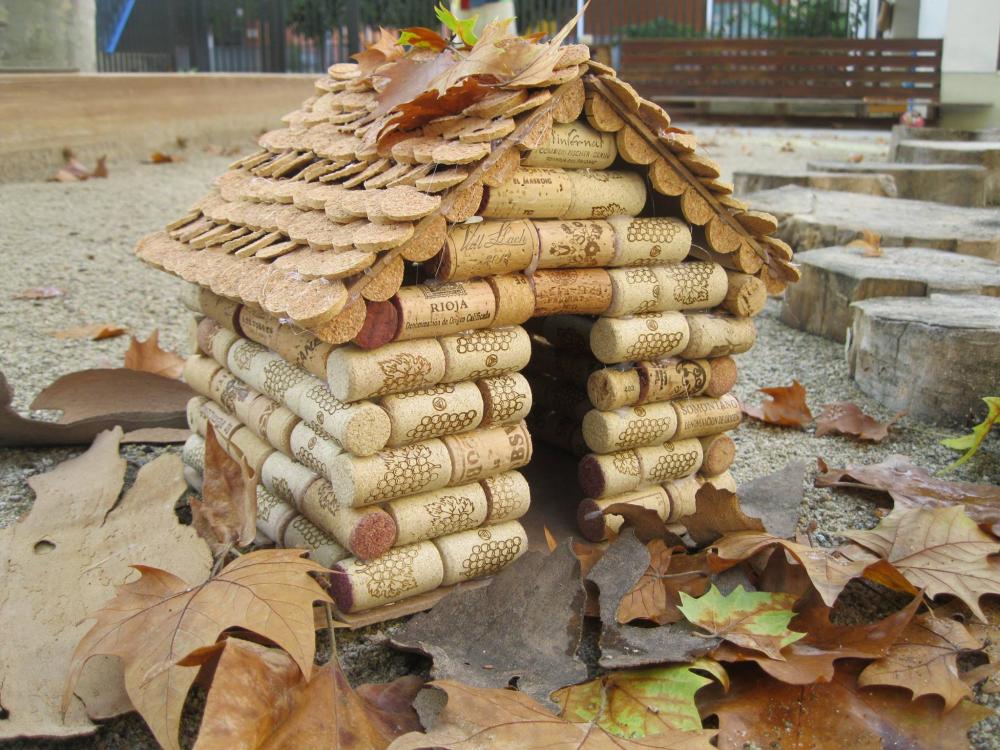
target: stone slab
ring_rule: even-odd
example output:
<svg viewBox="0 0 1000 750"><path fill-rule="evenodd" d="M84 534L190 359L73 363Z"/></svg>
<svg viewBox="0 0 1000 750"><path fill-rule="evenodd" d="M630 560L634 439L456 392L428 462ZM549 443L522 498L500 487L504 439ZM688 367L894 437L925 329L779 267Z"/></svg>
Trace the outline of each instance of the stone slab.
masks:
<svg viewBox="0 0 1000 750"><path fill-rule="evenodd" d="M970 130L940 127L913 127L901 124L897 124L892 127L889 150L889 160L894 162L897 148L900 142L908 140L957 141L1000 141L1000 128L995 128L979 130Z"/></svg>
<svg viewBox="0 0 1000 750"><path fill-rule="evenodd" d="M986 177L986 203L991 204L1000 204L1000 141L911 141L901 141L896 151L896 161L903 163L920 164L969 164L983 166L989 171Z"/></svg>
<svg viewBox="0 0 1000 750"><path fill-rule="evenodd" d="M825 174L838 173L855 176L870 175L889 175L892 179L897 190L895 197L936 202L969 207L983 207L986 203L986 181L989 173L984 166L968 164L911 164L888 162L859 162L817 161L808 163L808 169Z"/></svg>
<svg viewBox="0 0 1000 750"><path fill-rule="evenodd" d="M790 285L785 294L780 315L783 322L795 328L844 343L852 317L851 303L878 297L922 297L939 292L1000 296L1000 264L986 259L919 247L883 247L881 257L865 257L863 248L838 246L805 251L794 256L802 275L799 283Z"/></svg>
<svg viewBox="0 0 1000 750"><path fill-rule="evenodd" d="M733 178L736 195L741 195L790 185L889 197L898 197L894 180L888 174L847 174L825 171L774 172L760 171L736 171Z"/></svg>
<svg viewBox="0 0 1000 750"><path fill-rule="evenodd" d="M933 294L924 298L878 298L855 303L848 354L848 368L861 390L890 409L907 411L912 417L942 425L967 425L973 423L981 409L981 397L996 393L1000 368L1000 298L985 296Z"/></svg>
<svg viewBox="0 0 1000 750"><path fill-rule="evenodd" d="M922 247L953 251L1000 261L1000 209L959 207L929 202L819 190L794 186L785 187L740 196L756 209L770 212L779 218L780 224L777 236L789 243L796 251L846 244L859 236L862 230L869 229L881 235L883 246Z"/></svg>

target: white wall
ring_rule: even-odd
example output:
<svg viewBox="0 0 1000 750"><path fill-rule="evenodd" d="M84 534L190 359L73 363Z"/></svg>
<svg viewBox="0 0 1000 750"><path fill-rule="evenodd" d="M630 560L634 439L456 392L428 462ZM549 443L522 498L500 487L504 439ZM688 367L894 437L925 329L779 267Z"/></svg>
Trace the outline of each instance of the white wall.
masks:
<svg viewBox="0 0 1000 750"><path fill-rule="evenodd" d="M1000 0L948 0L947 5L942 66L943 72L965 72L996 73L998 66L998 50L1000 46ZM923 0L922 6L946 5L943 0Z"/></svg>

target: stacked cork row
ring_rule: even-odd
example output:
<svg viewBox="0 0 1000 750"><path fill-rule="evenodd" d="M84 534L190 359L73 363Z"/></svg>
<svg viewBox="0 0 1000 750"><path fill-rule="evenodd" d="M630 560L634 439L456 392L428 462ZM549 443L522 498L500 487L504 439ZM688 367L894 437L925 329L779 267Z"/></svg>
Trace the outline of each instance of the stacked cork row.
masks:
<svg viewBox="0 0 1000 750"><path fill-rule="evenodd" d="M349 344L335 347L261 312L197 288L186 302L200 314L195 336L199 353L187 359L184 378L199 395L189 403L188 418L194 434L184 448L185 462L197 472L204 463L204 437L210 424L224 449L246 462L259 478L257 527L261 534L280 545L303 547L333 571L331 590L341 612L357 612L496 572L526 550L526 535L517 520L528 510L531 495L525 478L515 470L530 461L532 444L524 421L533 403L527 381L519 372L530 358L530 339L520 325L424 338L367 350Z"/></svg>

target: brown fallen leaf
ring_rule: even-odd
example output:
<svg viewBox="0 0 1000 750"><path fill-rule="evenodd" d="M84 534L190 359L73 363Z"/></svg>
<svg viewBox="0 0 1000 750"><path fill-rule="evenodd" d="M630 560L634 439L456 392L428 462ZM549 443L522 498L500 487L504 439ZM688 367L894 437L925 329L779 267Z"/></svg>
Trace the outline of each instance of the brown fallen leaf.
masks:
<svg viewBox="0 0 1000 750"><path fill-rule="evenodd" d="M683 616L678 608L681 591L696 598L708 591L711 581L708 572L706 556L702 554L688 555L684 551L669 547L660 539L654 539L646 545L650 558L650 565L637 582L623 596L617 609L617 621L622 624L637 620L644 620L660 625L681 621Z"/></svg>
<svg viewBox="0 0 1000 750"><path fill-rule="evenodd" d="M990 694L1000 693L1000 671L995 671L1000 669L1000 600L990 598L980 603L987 619L986 624L973 621L968 610L960 601L955 600L933 610L934 616L941 618L952 618L964 624L972 637L984 643L984 649L990 661L988 666L993 668L981 688L982 692ZM978 681L975 674L976 670L962 675L970 686Z"/></svg>
<svg viewBox="0 0 1000 750"><path fill-rule="evenodd" d="M119 425L128 432L126 437L134 433L150 442L183 442L187 434L186 404L195 393L183 382L121 368L88 370L63 376L42 391L31 404L31 409L63 411L57 422L23 418L11 406L13 392L4 376L0 372L0 447L18 447L48 445L73 445L90 443L98 433Z"/></svg>
<svg viewBox="0 0 1000 750"><path fill-rule="evenodd" d="M719 750L743 750L748 747L777 748L784 750L881 750L885 748L906 748L910 750L959 750L970 747L967 736L969 728L993 713L990 709L965 700L950 712L942 712L936 699L927 697L912 701L901 691L858 689L856 677L862 666L852 661L838 665L832 682L806 685L789 685L760 674L749 667L737 665L729 669L732 687L726 696L719 691L701 702L702 716L717 715L719 722Z"/></svg>
<svg viewBox="0 0 1000 750"><path fill-rule="evenodd" d="M204 649L192 663L197 664L214 657L213 651L220 651L194 750L229 750L233 748L265 748L272 750L311 748L337 748L343 750L383 750L400 734L422 729L411 702L424 683L420 677L408 676L384 685L365 685L353 691L335 659L322 667L307 681L293 659L284 651L237 638L228 638L213 649Z"/></svg>
<svg viewBox="0 0 1000 750"><path fill-rule="evenodd" d="M235 546L244 547L252 543L256 534L256 476L244 459L238 462L229 456L220 446L213 425L209 423L206 430L202 498L191 498L192 525L207 543L217 557L224 556Z"/></svg>
<svg viewBox="0 0 1000 750"><path fill-rule="evenodd" d="M310 573L326 572L325 568L301 557L302 550L273 549L252 552L237 558L212 579L195 585L167 571L142 565L134 566L141 578L118 587L117 595L92 617L97 620L75 649L63 699L64 706L69 704L72 691L87 661L97 655L117 656L122 660L128 696L161 745L172 750L179 750L178 733L181 711L197 670L179 663L197 650L212 647L226 629L241 627L273 642L287 652L307 679L311 678L315 648L313 602L332 602Z"/></svg>
<svg viewBox="0 0 1000 750"><path fill-rule="evenodd" d="M556 539L548 527L543 525L543 531L547 547L550 552L554 552L559 545L558 541Z"/></svg>
<svg viewBox="0 0 1000 750"><path fill-rule="evenodd" d="M848 159L848 162L853 163L861 163L864 159L864 155L860 153L856 153L851 155Z"/></svg>
<svg viewBox="0 0 1000 750"><path fill-rule="evenodd" d="M816 419L816 436L821 437L832 433L836 433L856 437L860 439L875 442L881 442L888 437L890 427L903 416L905 412L898 413L887 422L883 423L867 415L855 404L851 402L838 402L838 403L823 405L823 411Z"/></svg>
<svg viewBox="0 0 1000 750"><path fill-rule="evenodd" d="M90 176L94 178L107 178L109 174L106 162L107 158L106 156L100 156L97 161L94 169L91 173Z"/></svg>
<svg viewBox="0 0 1000 750"><path fill-rule="evenodd" d="M403 55L403 48L396 43L397 36L392 32L380 26L378 38L361 52L352 56L358 63L360 70L360 77L364 78L370 75L382 65L397 59Z"/></svg>
<svg viewBox="0 0 1000 750"><path fill-rule="evenodd" d="M179 379L183 371L185 359L173 352L166 351L160 348L158 341L159 334L158 329L154 329L146 341L141 341L132 335L129 347L125 354L124 366L129 369L149 372L169 378Z"/></svg>
<svg viewBox="0 0 1000 750"><path fill-rule="evenodd" d="M962 600L982 623L987 621L978 600L986 594L1000 594L1000 562L994 556L1000 552L1000 544L996 539L982 531L960 505L947 508L895 510L886 517L873 530L842 532L844 536L889 562L914 586L923 590L930 599L943 594L955 596Z"/></svg>
<svg viewBox="0 0 1000 750"><path fill-rule="evenodd" d="M655 539L661 539L671 546L684 546L684 542L677 534L670 530L655 510L628 503L614 503L603 510L604 516L617 515L625 519L620 531L625 528L633 528L636 537L642 542L646 543Z"/></svg>
<svg viewBox="0 0 1000 750"><path fill-rule="evenodd" d="M667 748L675 750L714 750L711 742L712 732L688 732L665 730L664 734L634 740L613 736L592 722L576 723L555 716L525 694L514 690L473 688L453 681L437 681L430 684L447 695L447 701L432 729L426 733L409 733L395 740L390 747L394 750L422 750L426 748L440 748L444 750L470 750L481 748L536 750L563 748L577 750L640 750L644 748Z"/></svg>
<svg viewBox="0 0 1000 750"><path fill-rule="evenodd" d="M762 406L743 406L743 411L749 416L769 424L803 429L814 420L806 402L806 390L797 380L793 380L792 385L781 387L772 387L757 389L767 397Z"/></svg>
<svg viewBox="0 0 1000 750"><path fill-rule="evenodd" d="M128 562L137 558L152 564L173 567L191 581L205 580L211 567L211 554L192 528L179 523L173 508L186 488L180 458L169 453L142 465L132 486L121 496L127 463L119 454L120 428L101 433L86 452L26 481L36 495L29 515L0 532L0 627L7 642L0 651L1 701L6 713L0 724L0 740L21 737L66 737L93 733L97 728L90 719L106 719L132 709L121 685L121 666L112 659L96 659L87 666L63 713L60 705L73 649L89 628L86 617L113 597L115 587L135 575Z"/></svg>
<svg viewBox="0 0 1000 750"><path fill-rule="evenodd" d="M65 290L57 287L49 286L43 286L26 289L18 293L11 295L11 299L18 300L40 300L57 298L65 295Z"/></svg>
<svg viewBox="0 0 1000 750"><path fill-rule="evenodd" d="M762 532L766 530L762 521L758 518L747 516L742 510L737 494L725 489L718 489L706 481L696 492L696 513L679 518L678 522L686 528L690 537L700 546L713 542L728 533L738 531L757 531Z"/></svg>
<svg viewBox="0 0 1000 750"><path fill-rule="evenodd" d="M819 462L819 474L815 480L816 487L838 487L880 491L888 493L897 508L923 508L946 507L958 505L964 507L969 516L979 523L992 524L1000 523L1000 486L943 480L933 476L926 470L913 464L906 456L892 455L882 463L866 465L850 465L843 469L830 469L823 460Z"/></svg>
<svg viewBox="0 0 1000 750"><path fill-rule="evenodd" d="M803 604L789 625L790 630L806 633L805 637L785 647L781 653L782 659L773 659L760 653L724 642L711 653L710 657L723 662L738 662L753 661L772 677L785 683L801 685L831 681L834 676L834 664L837 659L853 658L870 660L885 656L910 622L921 603L921 597L914 597L906 607L874 623L850 625L833 624L830 619L831 610L814 593Z"/></svg>
<svg viewBox="0 0 1000 750"><path fill-rule="evenodd" d="M881 246L881 235L869 229L862 229L860 233L860 237L847 243L847 247L857 247L862 248L864 257L882 257L884 253Z"/></svg>
<svg viewBox="0 0 1000 750"><path fill-rule="evenodd" d="M945 700L945 709L950 710L964 699L972 697L971 688L960 678L957 661L961 654L979 650L983 643L971 635L962 624L954 620L936 617L931 613L915 618L884 657L867 666L859 677L859 686L878 685L900 687L910 690L914 699L927 695L939 695Z"/></svg>
<svg viewBox="0 0 1000 750"><path fill-rule="evenodd" d="M790 141L786 141L780 148L780 151L786 153L791 153L796 151L795 147Z"/></svg>
<svg viewBox="0 0 1000 750"><path fill-rule="evenodd" d="M56 338L66 340L79 339L100 340L117 337L126 333L128 328L111 324L95 324L91 325L78 326L56 331L51 334Z"/></svg>
<svg viewBox="0 0 1000 750"><path fill-rule="evenodd" d="M173 163L180 160L179 158L169 154L156 150L151 153L146 163L153 164L158 164Z"/></svg>

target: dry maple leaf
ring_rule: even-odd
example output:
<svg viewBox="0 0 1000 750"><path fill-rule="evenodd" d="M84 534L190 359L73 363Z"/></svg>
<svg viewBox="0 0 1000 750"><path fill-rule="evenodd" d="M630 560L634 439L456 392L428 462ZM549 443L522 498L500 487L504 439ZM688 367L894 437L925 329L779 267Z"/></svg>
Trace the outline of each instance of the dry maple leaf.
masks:
<svg viewBox="0 0 1000 750"><path fill-rule="evenodd" d="M205 649L190 663L201 664L220 650L194 750L228 750L235 748L278 750L300 750L304 748L336 748L340 750L384 750L397 735L421 728L411 703L424 681L418 677L408 676L387 684L361 686L357 692L350 687L335 658L306 680L293 659L284 651L237 638L228 638L213 649Z"/></svg>
<svg viewBox="0 0 1000 750"><path fill-rule="evenodd" d="M558 548L559 544L554 536L547 526L543 525L543 532L547 547L550 553L553 552Z"/></svg>
<svg viewBox="0 0 1000 750"><path fill-rule="evenodd" d="M162 746L175 750L179 749L178 730L183 703L198 670L178 664L193 652L214 645L225 629L243 628L270 640L287 652L308 680L312 672L315 649L313 603L332 601L309 573L327 571L322 566L301 557L302 550L261 550L241 556L208 581L194 586L166 571L137 564L140 579L118 587L117 595L95 615L96 622L78 645L72 659L64 700L66 706L85 663L95 655L117 656L123 661L127 694Z"/></svg>
<svg viewBox="0 0 1000 750"><path fill-rule="evenodd" d="M177 354L161 349L158 342L159 330L155 328L146 341L141 341L132 335L129 347L125 354L124 366L129 369L149 372L173 379L180 379L183 369L185 360Z"/></svg>
<svg viewBox="0 0 1000 750"><path fill-rule="evenodd" d="M788 750L882 750L889 748L906 748L910 750L959 750L970 747L966 734L973 725L993 714L989 709L966 700L951 711L942 714L935 698L923 698L913 702L901 691L857 688L857 675L862 666L849 661L837 666L833 681L802 686L785 684L746 667L729 669L732 685L729 694L701 702L702 716L716 714L719 720L719 750L744 750L749 747Z"/></svg>
<svg viewBox="0 0 1000 750"><path fill-rule="evenodd" d="M56 338L66 340L79 339L100 340L117 337L127 332L127 328L111 324L95 324L91 325L78 326L53 332L52 335Z"/></svg>
<svg viewBox="0 0 1000 750"><path fill-rule="evenodd" d="M710 483L704 483L696 493L696 508L695 513L681 518L676 521L686 528L690 537L699 545L709 544L727 533L739 531L766 531L763 522L758 518L748 516L741 510L738 496L729 490L717 488Z"/></svg>
<svg viewBox="0 0 1000 750"><path fill-rule="evenodd" d="M27 289L15 294L11 295L11 299L18 300L39 300L56 298L64 295L65 291L57 287L48 286L42 287L35 287Z"/></svg>
<svg viewBox="0 0 1000 750"><path fill-rule="evenodd" d="M252 543L256 534L256 476L245 460L238 462L228 455L220 446L213 425L209 423L206 431L202 493L202 499L191 498L192 524L201 536L209 545L215 555L225 554L235 546L243 547Z"/></svg>
<svg viewBox="0 0 1000 750"><path fill-rule="evenodd" d="M154 164L158 164L173 163L179 160L179 159L170 154L169 154L156 150L151 153L147 163Z"/></svg>
<svg viewBox="0 0 1000 750"><path fill-rule="evenodd" d="M762 406L758 407L744 405L743 410L747 415L764 422L781 426L803 428L812 422L813 418L806 401L806 390L797 380L793 380L792 385L781 387L772 387L757 389L767 397Z"/></svg>
<svg viewBox="0 0 1000 750"><path fill-rule="evenodd" d="M962 653L976 651L982 647L981 641L973 637L965 627L957 621L928 614L915 618L885 656L866 667L859 677L859 686L880 685L902 687L911 691L914 699L927 695L940 695L945 701L946 710L951 710L964 698L973 696L971 689L959 676L957 660Z"/></svg>
<svg viewBox="0 0 1000 750"><path fill-rule="evenodd" d="M364 78L370 75L382 65L397 59L403 55L403 50L397 43L395 34L380 26L378 38L362 51L352 56L358 63L361 77Z"/></svg>
<svg viewBox="0 0 1000 750"><path fill-rule="evenodd" d="M432 729L426 733L409 733L397 739L390 745L389 750L422 750L426 748L440 748L444 750L472 750L476 748L516 748L520 750L552 750L556 748L579 750L639 750L643 748L663 748L677 750L713 750L710 732L686 732L676 731L636 740L612 736L594 723L576 723L554 716L525 694L508 689L477 689L452 681L437 681L429 684L447 694L447 701Z"/></svg>
<svg viewBox="0 0 1000 750"><path fill-rule="evenodd" d="M753 661L772 677L785 683L803 685L818 682L830 682L834 676L834 661L845 658L876 659L886 654L912 619L921 602L921 597L914 597L906 607L874 623L853 625L833 624L830 619L831 610L813 593L802 606L789 625L792 630L806 633L805 637L782 649L782 660L772 659L762 654L724 642L710 654L715 659L725 662L738 662Z"/></svg>
<svg viewBox="0 0 1000 750"><path fill-rule="evenodd" d="M875 442L881 442L888 437L890 427L903 416L904 412L898 413L887 422L883 423L867 415L855 404L851 402L838 402L838 403L823 405L823 411L816 419L816 436L820 437L833 433L837 433L856 437L860 439Z"/></svg>
<svg viewBox="0 0 1000 750"><path fill-rule="evenodd" d="M923 589L931 599L943 593L960 598L983 623L987 620L979 604L980 597L986 594L1000 594L1000 562L990 557L1000 552L1000 543L980 529L960 505L945 508L894 510L873 530L847 532L843 535L890 563L914 586Z"/></svg>
<svg viewBox="0 0 1000 750"><path fill-rule="evenodd" d="M933 610L934 616L952 618L963 623L973 638L985 643L984 649L990 662L985 668L976 668L962 676L968 684L973 685L984 677L988 678L981 688L982 692L990 694L1000 693L1000 665L1000 600L989 599L982 603L982 608L987 617L987 624L970 621L969 612L963 604L956 600ZM979 676L981 671L989 671L986 675Z"/></svg>
<svg viewBox="0 0 1000 750"><path fill-rule="evenodd" d="M683 616L678 608L681 592L694 596L700 596L708 590L711 583L705 554L689 555L670 547L662 539L654 539L646 545L650 558L650 565L640 578L622 598L617 611L617 621L623 624L636 620L646 620L660 625L681 621Z"/></svg>
<svg viewBox="0 0 1000 750"><path fill-rule="evenodd" d="M882 257L884 253L881 246L881 235L869 229L862 229L860 233L860 237L847 243L847 247L860 247L863 251L863 256L868 257Z"/></svg>
<svg viewBox="0 0 1000 750"><path fill-rule="evenodd" d="M625 519L619 533L626 528L633 528L637 537L641 542L646 543L655 539L661 539L671 546L684 546L684 542L678 535L671 531L655 510L627 503L616 503L603 509L604 516L617 515Z"/></svg>

